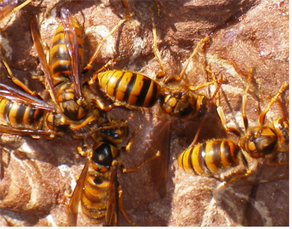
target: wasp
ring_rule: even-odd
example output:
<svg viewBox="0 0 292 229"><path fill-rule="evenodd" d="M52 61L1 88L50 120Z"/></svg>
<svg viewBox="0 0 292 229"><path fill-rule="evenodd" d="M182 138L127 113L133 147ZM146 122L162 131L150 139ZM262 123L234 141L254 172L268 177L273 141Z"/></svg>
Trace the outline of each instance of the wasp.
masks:
<svg viewBox="0 0 292 229"><path fill-rule="evenodd" d="M100 116L98 110L94 108L91 102L91 92L84 87L82 87L81 68L83 53L83 40L81 36L81 30L75 18L73 17L68 9L61 8L61 22L57 29L53 38L47 61L41 39L38 23L36 17L33 18L30 25L31 33L38 56L45 75L45 86L49 93L53 104L55 105L56 111L61 117L56 124L56 126L67 126L73 131L73 135L78 136L86 131L83 129L89 129L88 126L95 126L92 128L95 128Z"/></svg>
<svg viewBox="0 0 292 229"><path fill-rule="evenodd" d="M118 185L117 176L117 169L123 167L119 159L120 152L129 150L132 144L134 135L139 131L137 129L129 140L126 146L120 146L128 133L128 127L125 121L114 120L107 123L102 124L102 129L91 137L95 140L95 142L91 150L82 153L88 157L71 197L68 209L68 219L69 225L76 225L77 220L79 201L83 212L86 215L96 223L103 223L104 225L111 226L117 225L118 221L118 211L119 209L130 224L135 225L128 217L122 206L122 188ZM137 167L128 169L123 168L122 173L134 172L146 162L146 160ZM156 157L160 155L155 155Z"/></svg>
<svg viewBox="0 0 292 229"><path fill-rule="evenodd" d="M190 146L178 156L178 164L186 171L198 175L217 178L224 181L228 179L228 183L233 181L241 177L246 177L250 175L252 171L249 165L249 160L256 158L263 158L267 159L267 165L274 166L287 163L287 161L280 161L276 162L268 161L278 152L286 152L289 148L289 124L287 119L285 116L274 121L272 126L264 125L264 121L266 114L277 99L285 90L288 86L287 82L283 84L276 95L270 101L266 109L262 111L259 117L259 122L260 126L252 126L248 127L248 121L245 112L249 82L248 82L243 96L242 109L242 116L245 129L245 133L240 133L240 131L235 128L227 127L223 111L218 107L218 113L221 119L223 126L226 130L240 135L239 141L235 142L229 139L215 139L209 140L203 143L196 144L196 138ZM245 168L241 170L232 169L242 164Z"/></svg>
<svg viewBox="0 0 292 229"><path fill-rule="evenodd" d="M38 95L27 87L15 77L13 76L11 71L9 67L6 62L2 58L2 63L3 63L10 77L14 83L24 90L24 91L14 88L4 84L0 84L0 116L1 132L6 133L24 135L30 135L34 138L39 138L40 135L45 135L48 137L53 137L56 133L57 130L54 125L55 119L58 119L58 115L55 111L55 107L47 103L40 98L38 98Z"/></svg>
<svg viewBox="0 0 292 229"><path fill-rule="evenodd" d="M209 100L204 96L193 92L197 90L214 83L215 82L208 82L196 87L189 87L187 91L180 88L170 88L143 74L126 70L111 70L103 71L115 60L111 60L100 69L94 73L93 77L88 82L89 85L93 85L97 80L100 90L114 103L106 107L100 105L102 109L109 110L117 106L122 106L130 109L142 107L148 108L153 106L160 100L162 110L170 116L186 120L203 114ZM153 51L159 63L161 70L156 76L156 78L161 78L166 75L157 46L157 40L155 24L153 14L150 8L149 9L151 14L153 38ZM201 46L209 40L209 36L200 41L186 62L179 76L174 78L179 82L183 76L190 61L197 52ZM84 73L90 70L93 60L97 57L100 46L98 46L95 52L90 59L89 62L83 71Z"/></svg>
<svg viewBox="0 0 292 229"><path fill-rule="evenodd" d="M251 126L249 127L247 118L245 114L245 109L243 109L243 121L245 130L245 134L240 138L239 142L239 146L245 150L251 157L255 158L268 157L272 156L272 152L285 152L289 150L289 121L286 116L284 111L282 108L283 116L273 121L273 123L269 125L265 125L265 120L266 114L270 108L277 99L285 90L288 86L288 83L284 83L275 96L271 100L267 106L267 108L261 112L258 121L260 126ZM243 100L243 103L246 103L246 95Z"/></svg>
<svg viewBox="0 0 292 229"><path fill-rule="evenodd" d="M230 128L226 126L226 123L222 109L218 109L218 113L222 121L224 128L228 131L234 132L236 134L240 137L238 145L249 155L253 158L272 158L275 152L285 152L289 150L289 121L284 111L283 107L281 107L283 116L275 120L269 124L265 124L265 118L267 113L271 108L272 105L277 101L279 96L284 93L288 86L288 83L284 83L280 88L278 92L270 101L265 109L260 113L258 120L259 126L249 126L245 111L246 104L247 100L247 92L250 84L250 80L252 72L252 68L249 74L249 78L245 92L243 96L242 109L242 115L244 127L244 133L236 132L236 128ZM272 161L268 161L267 165L272 165ZM275 165L282 164L280 163L275 163Z"/></svg>

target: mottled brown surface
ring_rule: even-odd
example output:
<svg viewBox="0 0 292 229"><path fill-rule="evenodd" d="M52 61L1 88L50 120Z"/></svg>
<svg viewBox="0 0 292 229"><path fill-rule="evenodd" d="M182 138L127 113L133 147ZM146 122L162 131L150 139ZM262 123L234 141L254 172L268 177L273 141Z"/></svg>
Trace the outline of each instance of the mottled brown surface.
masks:
<svg viewBox="0 0 292 229"><path fill-rule="evenodd" d="M158 1L161 9L161 17L155 17L158 36L158 46L162 56L164 66L168 75L177 75L200 39L213 32L212 38L205 52L194 58L183 80L178 85L192 84L197 85L208 80L204 68L207 62L216 75L223 74L227 79L220 94L220 104L223 108L229 125L237 124L242 128L241 115L241 97L245 88L249 68L254 67L254 79L249 92L246 112L251 125L255 125L260 112L288 78L289 67L288 22L289 2L277 0L269 1L252 0L240 1L219 0L215 1L187 1ZM289 165L269 167L260 162L258 168L248 180L242 179L226 187L217 187L221 184L218 180L186 174L177 164L176 159L181 151L190 144L199 125L198 121L176 122L171 123L171 144L170 167L166 195L162 199L152 181L151 171L161 172L155 161L147 164L135 173L127 174L119 174L118 179L124 190L123 205L130 219L139 225L200 226L235 226L248 225L285 226L289 225ZM76 153L77 142L70 135L60 136L52 140L38 140L25 137L2 135L1 144L6 151L3 151L4 177L0 184L0 225L29 226L67 225L65 209L70 199L64 195L73 191L75 176L81 173L85 160ZM42 25L41 32L44 41L49 44L59 21L60 2L72 12L85 30L85 50L84 63L88 60L101 36L105 36L124 14L125 10L120 1L57 1L45 0L39 5L35 2L0 22L2 53L16 76L25 82L29 88L40 92L44 89L40 82L30 80L30 76L42 73L29 33L29 20L32 14L38 14ZM142 72L153 78L160 68L152 52L152 41L151 22L148 10L149 5L155 13L156 7L153 1L130 1L135 16L107 41L103 47L101 56L92 66L96 70L110 59L118 56L122 59L112 67L118 69L125 69ZM158 105L153 108L133 111L133 118L129 121L130 131L135 130L139 124L143 124L143 128L136 137L130 152L121 156L126 167L136 166L149 156L146 139L160 116ZM207 117L200 133L199 141L211 138L222 138L228 136L224 131L213 107ZM267 123L282 115L280 107L276 103L267 115ZM116 108L111 113L111 118L126 119L130 112L122 108ZM6 73L0 63L1 82L12 85L5 77ZM287 113L289 106L289 90L282 97ZM85 217L80 216L79 225L94 225ZM119 225L129 225L120 213ZM202 90L203 94L210 96L209 90ZM152 139L154 146L158 146L157 139ZM87 76L92 76L93 70Z"/></svg>

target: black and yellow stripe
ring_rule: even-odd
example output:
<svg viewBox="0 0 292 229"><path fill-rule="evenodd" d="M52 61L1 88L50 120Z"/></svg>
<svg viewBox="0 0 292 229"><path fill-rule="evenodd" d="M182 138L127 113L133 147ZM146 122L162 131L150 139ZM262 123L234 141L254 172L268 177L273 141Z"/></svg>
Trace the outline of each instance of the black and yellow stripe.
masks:
<svg viewBox="0 0 292 229"><path fill-rule="evenodd" d="M99 85L102 91L112 99L113 101L117 101L121 103L126 106L146 107L150 107L154 105L158 99L160 93L161 85L148 77L141 74L127 71L119 70L110 70L108 71L99 73L98 77L99 81Z"/></svg>
<svg viewBox="0 0 292 229"><path fill-rule="evenodd" d="M198 144L185 150L183 153L181 153L178 159L178 164L185 170L189 172L197 175L206 176L210 176L217 175L239 164L238 154L241 153L240 148L237 144L230 140L221 139L223 140L211 140L201 144Z"/></svg>
<svg viewBox="0 0 292 229"><path fill-rule="evenodd" d="M110 190L114 181L110 179L113 175L111 169L112 163L119 154L120 150L114 145L106 142L100 141L95 144L93 148L93 154L91 157L91 162L89 165L88 170L84 184L83 191L81 197L81 204L83 212L86 215L90 218L96 220L96 222L104 222L108 209L110 195L113 195L112 191L118 191L116 190Z"/></svg>
<svg viewBox="0 0 292 229"><path fill-rule="evenodd" d="M20 129L25 129L36 130L40 128L42 124L45 111L16 101L12 101L3 97L0 97L0 121L1 125L9 126L13 128Z"/></svg>
<svg viewBox="0 0 292 229"><path fill-rule="evenodd" d="M77 82L72 82L73 70L73 66L82 64L83 50L83 42L82 33L76 20L71 16L69 20L73 23L74 29L66 31L66 35L73 41L75 40L75 35L77 38L77 44L69 44L73 52L74 52L74 48L78 49L76 60L71 59L68 53L69 51L67 47L69 41L66 40L63 26L62 22L57 28L51 43L50 56L49 63L51 67L52 71L52 78L56 93L57 101L61 108L64 115L69 119L74 121L78 121L82 119L87 115L88 111L87 103L79 104L77 102L77 95L74 84ZM76 77L81 77L79 76L73 76ZM75 85L78 87L80 85Z"/></svg>
<svg viewBox="0 0 292 229"><path fill-rule="evenodd" d="M85 215L92 219L96 220L99 222L105 222L105 215L106 215L109 196L110 181L108 179L110 171L108 170L105 172L101 173L93 170L93 169L90 165L87 176L84 185L83 192L81 198L81 203L82 209Z"/></svg>
<svg viewBox="0 0 292 229"><path fill-rule="evenodd" d="M50 64L52 69L53 75L52 74L53 80L55 85L60 83L59 81L64 78L68 78L68 74L72 74L72 63L70 62L70 58L68 55L65 38L64 29L62 24L60 24L57 29L52 40L50 52ZM74 19L75 23L75 31L77 36L78 50L79 57L80 59L83 55L83 41L81 31L77 22ZM70 31L68 31L69 35L70 37ZM79 64L80 62L81 64L81 58L80 60Z"/></svg>

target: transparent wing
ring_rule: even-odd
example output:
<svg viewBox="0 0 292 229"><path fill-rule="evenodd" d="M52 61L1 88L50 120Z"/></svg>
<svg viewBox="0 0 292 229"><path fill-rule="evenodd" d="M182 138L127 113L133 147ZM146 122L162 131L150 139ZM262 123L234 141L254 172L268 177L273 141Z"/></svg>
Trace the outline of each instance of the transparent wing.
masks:
<svg viewBox="0 0 292 229"><path fill-rule="evenodd" d="M84 183L86 179L89 165L91 161L88 157L86 163L87 164L85 164L77 183L75 188L72 194L69 204L67 213L68 225L69 226L76 226L77 220L78 211L79 203L81 197L83 186L84 188Z"/></svg>

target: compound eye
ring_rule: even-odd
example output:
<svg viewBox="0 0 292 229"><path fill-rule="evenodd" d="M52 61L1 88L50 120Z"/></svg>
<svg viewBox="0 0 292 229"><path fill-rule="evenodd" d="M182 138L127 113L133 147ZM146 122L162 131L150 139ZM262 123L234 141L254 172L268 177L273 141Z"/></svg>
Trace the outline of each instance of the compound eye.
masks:
<svg viewBox="0 0 292 229"><path fill-rule="evenodd" d="M96 148L93 152L92 161L99 165L106 166L111 166L113 159L111 151L111 146L109 144L103 143L103 144Z"/></svg>

